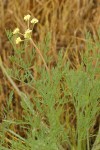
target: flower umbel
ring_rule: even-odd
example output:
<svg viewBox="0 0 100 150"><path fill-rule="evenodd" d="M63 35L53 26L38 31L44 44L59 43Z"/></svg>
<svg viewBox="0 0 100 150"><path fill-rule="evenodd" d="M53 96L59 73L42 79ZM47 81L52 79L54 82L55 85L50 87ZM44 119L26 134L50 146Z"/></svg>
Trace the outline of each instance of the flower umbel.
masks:
<svg viewBox="0 0 100 150"><path fill-rule="evenodd" d="M25 16L24 15L24 19L25 21L29 21L31 16L29 14Z"/></svg>
<svg viewBox="0 0 100 150"><path fill-rule="evenodd" d="M31 37L32 30L28 29L25 31L24 38L26 39L30 39Z"/></svg>
<svg viewBox="0 0 100 150"><path fill-rule="evenodd" d="M16 40L16 44L18 44L22 41L20 37L19 36Z"/></svg>
<svg viewBox="0 0 100 150"><path fill-rule="evenodd" d="M34 18L31 20L32 25L33 24L34 24L38 23L38 19Z"/></svg>
<svg viewBox="0 0 100 150"><path fill-rule="evenodd" d="M13 34L15 34L19 33L20 29L19 31L19 28L15 28L13 32Z"/></svg>
<svg viewBox="0 0 100 150"><path fill-rule="evenodd" d="M19 28L15 28L13 32L13 35L17 34L18 35L18 34L24 37L24 40L28 40L30 40L32 35L32 30L31 30L29 25L31 24L29 23L33 24L33 28L34 26L34 24L38 23L38 19L34 18L31 20L30 21L31 16L29 14L25 16L24 15L24 19L27 23L27 28L24 33L21 33ZM22 41L24 41L21 39L22 38L18 36L17 38L16 39L16 44L18 44Z"/></svg>

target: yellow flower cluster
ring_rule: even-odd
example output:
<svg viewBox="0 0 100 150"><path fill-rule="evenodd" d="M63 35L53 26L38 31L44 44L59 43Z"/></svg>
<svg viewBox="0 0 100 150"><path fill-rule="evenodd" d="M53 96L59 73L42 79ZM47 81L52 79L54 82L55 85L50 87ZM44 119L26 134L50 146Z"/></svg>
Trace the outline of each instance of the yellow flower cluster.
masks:
<svg viewBox="0 0 100 150"><path fill-rule="evenodd" d="M25 22L26 21L30 20L31 16L29 14L25 16L24 17Z"/></svg>
<svg viewBox="0 0 100 150"><path fill-rule="evenodd" d="M13 34L15 34L19 33L20 29L19 31L19 28L15 28L17 29L14 29Z"/></svg>
<svg viewBox="0 0 100 150"><path fill-rule="evenodd" d="M26 21L28 23L28 26L27 29L24 34L20 33L20 29L19 28L16 28L14 29L13 34L14 35L17 34L18 35L19 34L19 35L22 35L24 37L24 39L26 39L28 40L31 39L31 35L32 35L32 30L29 28L29 23L31 23L32 24L35 25L36 23L38 23L38 19L34 18L31 19L31 21L30 21L31 16L29 14L25 16L24 16L24 21ZM16 44L18 44L23 41L20 36L17 37L15 42L16 42ZM30 21L30 22L29 21Z"/></svg>
<svg viewBox="0 0 100 150"><path fill-rule="evenodd" d="M24 34L24 38L26 39L30 39L31 37L32 30L28 29L27 29Z"/></svg>
<svg viewBox="0 0 100 150"><path fill-rule="evenodd" d="M16 38L16 44L18 44L22 41L20 37Z"/></svg>
<svg viewBox="0 0 100 150"><path fill-rule="evenodd" d="M31 20L32 25L33 24L34 24L38 23L38 19L34 18Z"/></svg>

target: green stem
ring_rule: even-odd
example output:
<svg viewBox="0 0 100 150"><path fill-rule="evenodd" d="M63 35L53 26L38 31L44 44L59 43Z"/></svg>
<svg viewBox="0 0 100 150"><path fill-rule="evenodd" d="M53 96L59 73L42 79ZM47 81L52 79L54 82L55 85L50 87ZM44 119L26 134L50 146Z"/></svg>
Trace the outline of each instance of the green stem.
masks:
<svg viewBox="0 0 100 150"><path fill-rule="evenodd" d="M36 50L40 56L43 62L48 73L50 74L49 68L48 67L42 55L40 50L39 49L33 41L34 40L30 39L33 46Z"/></svg>

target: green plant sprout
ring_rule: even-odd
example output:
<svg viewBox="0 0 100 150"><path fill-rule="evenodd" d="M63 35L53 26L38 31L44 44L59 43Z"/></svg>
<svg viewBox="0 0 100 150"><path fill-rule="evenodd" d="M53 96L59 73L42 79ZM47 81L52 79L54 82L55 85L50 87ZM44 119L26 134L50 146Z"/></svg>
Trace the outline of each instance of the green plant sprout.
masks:
<svg viewBox="0 0 100 150"><path fill-rule="evenodd" d="M7 68L4 64L0 56L0 67L2 71L10 83L11 85L10 93L7 99L7 109L5 106L6 116L0 124L0 150L66 150L100 150L100 126L97 119L100 114L100 45L97 41L93 42L90 34L88 33L86 36L86 52L80 55L81 57L81 62L78 69L71 69L71 60L65 61L65 56L69 52L62 50L58 52L56 65L49 67L54 60L53 56L49 56L47 55L50 49L50 34L47 35L44 40L40 43L40 49L36 45L32 39L32 30L30 27L30 22L33 26L39 21L35 18L31 19L31 15L27 15L23 18L27 24L27 28L25 32L21 33L19 28L16 28L13 32L13 36L15 36L14 41L11 32L7 32L7 36L13 47L14 52L9 58L11 63L11 67ZM22 41L29 41L29 44L33 44L33 47L28 49L28 55L26 58L25 47L25 42ZM39 65L37 59L36 60L38 54L44 63L44 64ZM44 55L42 55L40 50L41 48ZM16 105L13 106L14 101ZM44 67L40 66L44 65Z"/></svg>

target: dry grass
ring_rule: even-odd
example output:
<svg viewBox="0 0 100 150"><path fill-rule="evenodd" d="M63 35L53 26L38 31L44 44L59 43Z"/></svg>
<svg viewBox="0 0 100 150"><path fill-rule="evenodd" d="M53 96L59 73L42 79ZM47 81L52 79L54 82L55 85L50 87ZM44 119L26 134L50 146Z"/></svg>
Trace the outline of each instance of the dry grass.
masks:
<svg viewBox="0 0 100 150"><path fill-rule="evenodd" d="M63 46L66 50L66 47L69 47L69 53L73 56L73 52L75 52L74 56L75 54L76 59L72 56L71 57L75 64L76 66L79 61L76 55L77 55L76 48L80 51L84 50L84 40L85 34L88 30L89 31L93 34L94 37L98 38L97 31L98 28L100 23L100 15L99 17L100 12L99 5L100 7L100 2L95 0L96 1L90 0L61 0L63 1L57 0L46 0L48 1L43 0L39 1L40 0L27 0L23 1L19 0L0 0L0 9L1 11L0 16L1 20L0 25L0 35L1 39L0 40L0 45L1 53L7 57L7 56L10 52L9 44L5 34L5 29L12 29L16 26L21 27L23 31L25 27L25 25L22 18L25 14L29 13L33 16L37 17L38 18L40 23L39 24L34 30L33 38L38 41L42 41L45 36L47 32L51 32L52 34L51 50L51 54L53 54L56 60L57 50L60 50ZM5 52L6 50L6 54L4 54Z"/></svg>

